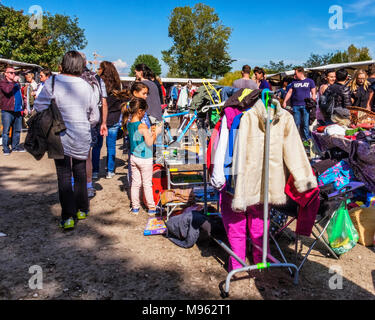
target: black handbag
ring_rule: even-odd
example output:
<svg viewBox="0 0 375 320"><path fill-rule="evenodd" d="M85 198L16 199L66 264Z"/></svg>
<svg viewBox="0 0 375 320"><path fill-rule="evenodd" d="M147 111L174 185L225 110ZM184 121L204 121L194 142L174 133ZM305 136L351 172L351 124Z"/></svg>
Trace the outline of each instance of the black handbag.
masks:
<svg viewBox="0 0 375 320"><path fill-rule="evenodd" d="M57 106L55 99L52 99L49 108L41 112L36 113L28 120L27 124L29 128L24 144L25 148L37 161L41 160L47 151L50 159L64 159L64 150L61 142L60 133L65 131L66 129L62 116ZM55 81L55 75L52 78L52 94L54 93Z"/></svg>

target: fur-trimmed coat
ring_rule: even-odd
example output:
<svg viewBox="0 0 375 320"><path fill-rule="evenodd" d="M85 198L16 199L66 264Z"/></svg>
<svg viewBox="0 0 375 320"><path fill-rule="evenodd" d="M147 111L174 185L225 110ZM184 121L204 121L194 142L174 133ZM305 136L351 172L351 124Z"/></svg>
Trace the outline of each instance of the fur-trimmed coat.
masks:
<svg viewBox="0 0 375 320"><path fill-rule="evenodd" d="M317 187L317 181L314 175L297 128L295 124L293 116L281 107L279 102L275 100L277 104L276 109L271 109L272 118L270 144L269 175L269 203L273 205L280 205L286 203L287 197L284 191L287 177L287 169L293 175L296 189L301 193L308 191ZM259 99L252 109L245 113L242 118L234 150L233 165L234 183L235 193L232 205L233 210L239 212L244 212L248 207L256 204L263 203L264 195L264 155L266 123L267 111L261 99Z"/></svg>

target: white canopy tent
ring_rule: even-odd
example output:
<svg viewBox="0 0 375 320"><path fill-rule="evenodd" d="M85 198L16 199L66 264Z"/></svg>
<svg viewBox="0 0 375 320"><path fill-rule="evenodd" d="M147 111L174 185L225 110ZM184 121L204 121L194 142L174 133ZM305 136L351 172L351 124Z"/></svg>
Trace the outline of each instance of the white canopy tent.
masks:
<svg viewBox="0 0 375 320"><path fill-rule="evenodd" d="M327 70L333 69L334 70L342 69L343 68L348 70L349 71L363 68L362 69L372 65L375 65L375 60L368 60L370 61L352 62L347 63L331 64L327 65L318 67L310 68L306 68L304 69L308 72L323 72ZM279 73L275 74L267 75L267 79L271 80L280 81L284 78L293 76L295 72L294 70L288 70L290 71L286 71Z"/></svg>
<svg viewBox="0 0 375 320"><path fill-rule="evenodd" d="M163 83L164 84L183 84L183 85L187 84L189 80L191 80L193 84L199 85L204 83L208 81L213 84L216 84L218 81L211 79L203 79L185 78L161 78L161 80ZM135 81L135 77L120 77L121 82L130 83Z"/></svg>
<svg viewBox="0 0 375 320"><path fill-rule="evenodd" d="M40 70L43 68L40 66L35 64L31 64L17 61L13 60L6 59L0 58L0 70L4 69L6 65L11 65L17 68L22 69L36 69Z"/></svg>

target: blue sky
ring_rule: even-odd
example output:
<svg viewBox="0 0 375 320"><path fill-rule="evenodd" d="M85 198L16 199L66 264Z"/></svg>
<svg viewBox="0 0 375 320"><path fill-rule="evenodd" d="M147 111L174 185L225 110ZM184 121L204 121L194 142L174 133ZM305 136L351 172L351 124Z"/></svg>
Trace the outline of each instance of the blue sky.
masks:
<svg viewBox="0 0 375 320"><path fill-rule="evenodd" d="M202 2L214 8L225 26L233 28L229 49L232 58L237 60L233 65L233 70L238 70L245 64L263 66L271 60L276 61L283 60L287 63L299 64L305 62L312 52L322 54L346 48L352 43L358 46L368 46L375 58L375 0L348 0L309 1L299 0L279 1L269 0L265 1L209 0L194 1L178 0L90 0L31 0L0 0L5 5L28 12L29 6L38 5L46 11L77 16L88 40L88 45L84 51L90 60L95 51L109 61L118 61L121 73L126 73L130 70L125 65L131 65L139 54L152 54L161 60L161 51L170 48L172 42L168 35L169 16L173 8ZM344 27L340 30L330 30L329 21L333 15L328 12L332 5L342 6ZM168 68L162 62L164 75Z"/></svg>

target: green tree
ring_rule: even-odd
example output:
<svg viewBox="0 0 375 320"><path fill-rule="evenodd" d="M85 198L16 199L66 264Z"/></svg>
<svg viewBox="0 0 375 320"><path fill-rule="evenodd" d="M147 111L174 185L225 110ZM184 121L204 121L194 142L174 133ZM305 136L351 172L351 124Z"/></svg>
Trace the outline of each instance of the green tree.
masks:
<svg viewBox="0 0 375 320"><path fill-rule="evenodd" d="M43 24L41 29L30 29L29 24L30 16L24 14L23 11L18 11L12 8L0 4L0 56L4 58L37 64L56 70L65 52L72 50L81 50L85 48L87 44L83 29L78 26L78 18L58 14L52 15L48 12L43 15Z"/></svg>
<svg viewBox="0 0 375 320"><path fill-rule="evenodd" d="M232 86L235 80L241 79L242 78L242 74L241 71L236 71L232 72L229 72L222 78L218 81L218 84L224 86Z"/></svg>
<svg viewBox="0 0 375 320"><path fill-rule="evenodd" d="M334 54L333 53L329 53L324 55L314 54L312 53L309 58L304 65L304 67L311 68L317 67L325 65L330 64Z"/></svg>
<svg viewBox="0 0 375 320"><path fill-rule="evenodd" d="M353 45L350 45L346 51L338 51L332 56L331 63L339 63L354 62L358 62L363 61L372 60L372 57L371 57L369 48L366 47L358 48L352 44Z"/></svg>
<svg viewBox="0 0 375 320"><path fill-rule="evenodd" d="M134 62L131 68L130 76L135 76L135 66L142 63L147 65L155 74L155 75L160 76L162 71L161 69L161 65L158 59L155 57L151 55L147 54L142 54L144 55L139 55Z"/></svg>
<svg viewBox="0 0 375 320"><path fill-rule="evenodd" d="M169 36L173 41L173 46L168 50L162 52L163 56L163 60L169 67L169 72L168 76L178 77L195 78L207 77L214 78L224 75L231 70L230 66L234 60L232 60L228 52L228 41L232 32L231 28L224 26L220 20L214 9L202 3L198 3L193 7L188 6L175 8L170 17L169 32Z"/></svg>
<svg viewBox="0 0 375 320"><path fill-rule="evenodd" d="M289 70L292 70L295 66L292 64L285 64L283 60L282 60L278 62L270 61L269 65L265 65L264 68L267 74L271 74L278 73Z"/></svg>
<svg viewBox="0 0 375 320"><path fill-rule="evenodd" d="M347 50L341 51L337 51L333 53L329 53L324 55L315 54L311 54L309 59L304 65L305 67L310 68L331 64L341 63L356 62L372 60L369 48L366 47L358 48L352 44L348 48Z"/></svg>

